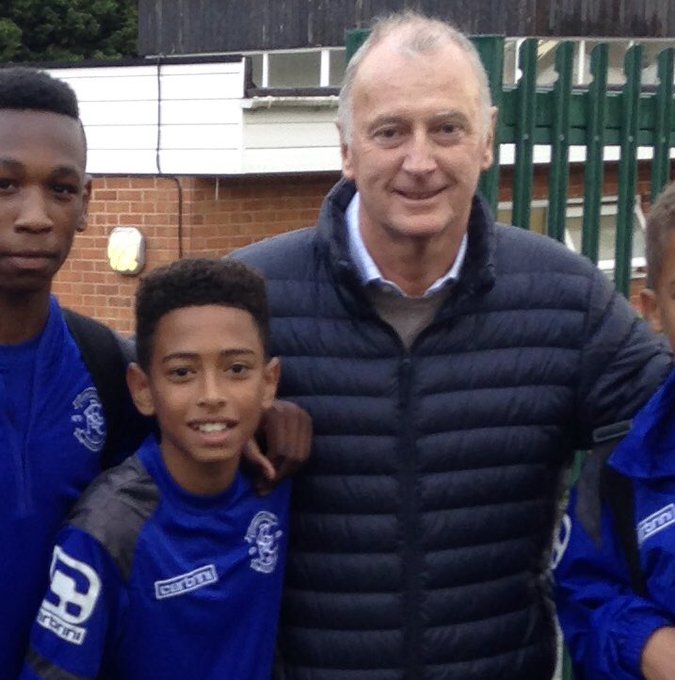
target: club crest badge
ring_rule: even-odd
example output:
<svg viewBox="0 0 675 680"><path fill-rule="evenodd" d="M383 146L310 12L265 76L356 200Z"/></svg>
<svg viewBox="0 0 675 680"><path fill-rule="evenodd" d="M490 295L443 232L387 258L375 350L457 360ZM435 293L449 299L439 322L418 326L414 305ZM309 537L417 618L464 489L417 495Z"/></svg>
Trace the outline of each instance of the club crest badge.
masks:
<svg viewBox="0 0 675 680"><path fill-rule="evenodd" d="M284 534L279 525L278 516L265 510L257 513L249 525L244 539L251 545L248 552L251 557L250 567L254 570L266 574L271 574L275 569L278 561L280 537Z"/></svg>
<svg viewBox="0 0 675 680"><path fill-rule="evenodd" d="M89 387L77 395L73 403L74 412L70 419L74 425L73 435L80 443L92 452L97 453L101 451L105 442L106 432L105 422L102 405L95 387Z"/></svg>

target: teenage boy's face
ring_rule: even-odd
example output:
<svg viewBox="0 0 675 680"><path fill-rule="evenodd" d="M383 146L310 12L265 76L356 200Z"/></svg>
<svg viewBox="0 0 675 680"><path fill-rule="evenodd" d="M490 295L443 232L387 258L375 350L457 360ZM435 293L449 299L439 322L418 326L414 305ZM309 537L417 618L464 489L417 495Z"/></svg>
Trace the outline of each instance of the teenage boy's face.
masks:
<svg viewBox="0 0 675 680"><path fill-rule="evenodd" d="M240 309L216 305L207 305L176 309L160 319L155 332L150 368L147 375L134 365L129 372L129 384L138 408L146 415L156 415L160 425L162 454L166 465L175 480L186 490L199 494L214 494L228 487L235 475L242 450L257 428L262 412L270 406L274 398L279 374L279 360L267 361L258 329L251 315Z"/></svg>
<svg viewBox="0 0 675 680"><path fill-rule="evenodd" d="M67 116L49 112L21 110L0 110L0 294L20 294L28 292L49 292L53 278L69 253L75 232L85 228L91 181L85 174L86 149L83 132L78 122Z"/></svg>

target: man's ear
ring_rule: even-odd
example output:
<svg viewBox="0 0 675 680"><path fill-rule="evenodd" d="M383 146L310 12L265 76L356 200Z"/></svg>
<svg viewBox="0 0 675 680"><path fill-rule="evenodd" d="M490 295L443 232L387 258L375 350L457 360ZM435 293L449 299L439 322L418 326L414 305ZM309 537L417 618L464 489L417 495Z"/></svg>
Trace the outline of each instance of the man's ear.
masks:
<svg viewBox="0 0 675 680"><path fill-rule="evenodd" d="M269 409L275 399L280 376L280 362L279 358L275 357L270 359L264 369L263 380L264 380L262 405L264 410Z"/></svg>
<svg viewBox="0 0 675 680"><path fill-rule="evenodd" d="M135 405L138 410L142 415L149 416L155 415L155 409L148 376L140 367L137 363L130 363L127 369L126 379L129 390Z"/></svg>
<svg viewBox="0 0 675 680"><path fill-rule="evenodd" d="M655 292L649 288L643 288L640 293L640 303L642 315L648 322L654 332L659 333L663 332L663 327L660 308Z"/></svg>
<svg viewBox="0 0 675 680"><path fill-rule="evenodd" d="M79 232L84 232L86 228L88 220L89 203L90 203L92 188L92 179L90 175L85 175L85 179L82 198L82 208L76 229Z"/></svg>
<svg viewBox="0 0 675 680"><path fill-rule="evenodd" d="M488 129L486 130L483 150L481 162L481 170L484 171L488 169L492 166L494 159L494 146L495 134L498 116L498 109L494 106L490 108Z"/></svg>
<svg viewBox="0 0 675 680"><path fill-rule="evenodd" d="M342 173L345 178L352 181L354 178L354 171L352 163L352 155L350 146L345 137L344 131L339 123L336 123L339 134L342 165Z"/></svg>

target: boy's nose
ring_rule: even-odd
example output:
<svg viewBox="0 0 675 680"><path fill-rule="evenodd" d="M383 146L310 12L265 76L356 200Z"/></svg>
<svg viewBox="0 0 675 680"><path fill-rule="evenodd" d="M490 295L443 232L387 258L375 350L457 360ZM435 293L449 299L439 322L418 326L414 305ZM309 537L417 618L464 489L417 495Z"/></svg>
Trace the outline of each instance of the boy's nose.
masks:
<svg viewBox="0 0 675 680"><path fill-rule="evenodd" d="M226 397L216 376L207 374L203 378L201 388L201 394L197 404L203 406L207 406L211 407L224 405L226 401Z"/></svg>
<svg viewBox="0 0 675 680"><path fill-rule="evenodd" d="M21 200L18 214L15 220L15 228L20 231L28 231L37 233L51 230L55 224L49 212L47 203L48 199L39 188L26 188L21 191L23 195Z"/></svg>

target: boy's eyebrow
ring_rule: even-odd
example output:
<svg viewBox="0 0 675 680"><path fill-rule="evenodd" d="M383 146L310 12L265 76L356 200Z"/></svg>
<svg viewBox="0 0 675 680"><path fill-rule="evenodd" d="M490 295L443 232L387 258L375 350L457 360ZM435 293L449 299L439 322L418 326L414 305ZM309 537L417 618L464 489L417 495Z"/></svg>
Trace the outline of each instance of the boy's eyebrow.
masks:
<svg viewBox="0 0 675 680"><path fill-rule="evenodd" d="M180 351L169 354L162 358L162 363L177 359L195 359L199 357L200 353L196 352ZM255 355L256 353L253 349L247 348L229 348L220 352L219 355L225 357L243 355Z"/></svg>
<svg viewBox="0 0 675 680"><path fill-rule="evenodd" d="M57 165L50 173L50 177L60 177L66 175L71 176L79 180L81 175L80 171L75 166L67 165ZM25 164L11 157L4 157L0 156L0 167L15 172L25 172Z"/></svg>

